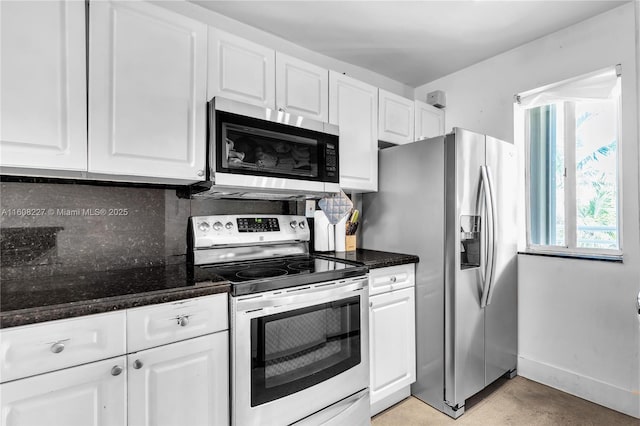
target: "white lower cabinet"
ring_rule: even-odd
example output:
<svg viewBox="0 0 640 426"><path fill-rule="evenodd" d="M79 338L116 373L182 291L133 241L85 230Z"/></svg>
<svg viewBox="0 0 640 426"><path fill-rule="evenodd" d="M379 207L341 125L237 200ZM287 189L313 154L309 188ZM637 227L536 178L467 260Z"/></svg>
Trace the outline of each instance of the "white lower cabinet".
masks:
<svg viewBox="0 0 640 426"><path fill-rule="evenodd" d="M228 332L224 331L195 338L127 355L128 367L128 426L138 425L171 426L177 425L204 426L224 425L229 423L228 376Z"/></svg>
<svg viewBox="0 0 640 426"><path fill-rule="evenodd" d="M376 414L410 395L410 384L416 380L415 333L415 282L410 286L370 296L370 310L369 314L370 328L370 385L371 415ZM393 268L384 268L372 271L373 275L370 279L375 278L375 272ZM414 268L414 264L406 266ZM395 276L396 270L391 277Z"/></svg>
<svg viewBox="0 0 640 426"><path fill-rule="evenodd" d="M227 295L225 293L108 313L42 323L0 330L0 363L2 367L0 381L0 426L39 426L136 425L160 426L164 425L215 426L229 424L229 359ZM154 339L138 339L133 345L129 333L134 337L148 335Z"/></svg>
<svg viewBox="0 0 640 426"><path fill-rule="evenodd" d="M5 383L0 385L1 407L1 416L0 423L4 426L35 426L46 425L59 426L122 425L126 424L126 390L127 384L125 366L126 356L118 357Z"/></svg>

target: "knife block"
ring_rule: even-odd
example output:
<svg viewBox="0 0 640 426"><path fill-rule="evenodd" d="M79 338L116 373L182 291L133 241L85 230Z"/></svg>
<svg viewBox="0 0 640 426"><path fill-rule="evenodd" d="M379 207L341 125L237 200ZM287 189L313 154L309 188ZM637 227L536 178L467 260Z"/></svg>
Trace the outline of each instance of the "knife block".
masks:
<svg viewBox="0 0 640 426"><path fill-rule="evenodd" d="M356 249L356 235L346 235L345 238L345 251L355 251Z"/></svg>

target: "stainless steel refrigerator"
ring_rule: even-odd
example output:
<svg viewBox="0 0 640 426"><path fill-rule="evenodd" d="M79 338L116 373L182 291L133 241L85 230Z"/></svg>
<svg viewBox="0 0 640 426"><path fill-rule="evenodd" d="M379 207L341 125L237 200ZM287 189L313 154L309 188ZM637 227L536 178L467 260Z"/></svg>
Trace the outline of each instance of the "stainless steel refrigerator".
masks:
<svg viewBox="0 0 640 426"><path fill-rule="evenodd" d="M484 135L457 128L447 135L383 149L379 153L379 192L362 195L362 244L363 248L419 255L420 260L416 268L416 321L417 379L411 389L414 396L455 418L463 413L466 400L503 375L515 376L517 343L516 197L517 185L515 148L512 144Z"/></svg>

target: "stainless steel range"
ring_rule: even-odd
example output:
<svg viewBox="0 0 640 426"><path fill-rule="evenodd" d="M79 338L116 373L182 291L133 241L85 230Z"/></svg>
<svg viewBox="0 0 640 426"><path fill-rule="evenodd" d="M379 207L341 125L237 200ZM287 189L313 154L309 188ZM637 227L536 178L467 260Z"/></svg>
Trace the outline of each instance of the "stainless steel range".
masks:
<svg viewBox="0 0 640 426"><path fill-rule="evenodd" d="M230 316L231 328L231 377L232 425L346 425L369 425L368 299L367 268L308 253L310 233L306 219L302 216L274 215L225 215L191 217L191 255L194 268L217 274L231 282Z"/></svg>

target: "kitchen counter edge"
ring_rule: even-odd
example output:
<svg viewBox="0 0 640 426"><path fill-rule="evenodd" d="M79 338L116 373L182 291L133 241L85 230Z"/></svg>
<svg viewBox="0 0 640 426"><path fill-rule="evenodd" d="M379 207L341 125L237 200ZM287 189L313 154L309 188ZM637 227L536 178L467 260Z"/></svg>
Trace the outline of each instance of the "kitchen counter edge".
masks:
<svg viewBox="0 0 640 426"><path fill-rule="evenodd" d="M315 253L323 256L332 257L341 260L357 263L366 266L370 269L374 269L401 265L415 263L419 263L419 257L415 255L382 251L359 248L354 251L344 252L319 252Z"/></svg>
<svg viewBox="0 0 640 426"><path fill-rule="evenodd" d="M161 290L149 292L74 302L51 306L37 307L15 310L0 313L0 329L33 324L50 321L77 317L114 311L131 308L199 297L221 293L229 293L231 284L227 281L219 281L185 288Z"/></svg>

